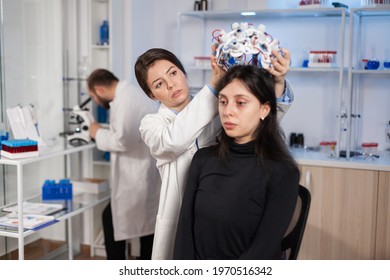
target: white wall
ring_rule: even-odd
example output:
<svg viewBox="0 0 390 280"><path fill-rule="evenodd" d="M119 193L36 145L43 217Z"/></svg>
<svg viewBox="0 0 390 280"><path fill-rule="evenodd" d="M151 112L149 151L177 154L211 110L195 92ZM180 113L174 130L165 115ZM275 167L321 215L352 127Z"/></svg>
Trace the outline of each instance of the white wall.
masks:
<svg viewBox="0 0 390 280"><path fill-rule="evenodd" d="M62 128L62 63L61 28L61 9L60 0L38 0L34 1L20 0L3 0L3 39L2 43L4 48L4 72L5 108L13 107L19 104L26 105L30 103L34 105L37 113L41 135L45 138L58 135ZM35 164L29 165L24 168L24 193L26 197L36 194L45 180L50 178L57 179L63 177L63 162L58 159L45 161ZM7 201L16 201L16 167L7 167L5 172L6 192L1 191L0 198L4 195ZM17 240L9 238L8 250L13 249ZM0 245L0 256L4 251L4 247ZM4 245L4 238L0 239L0 244ZM30 236L27 241L31 240Z"/></svg>
<svg viewBox="0 0 390 280"><path fill-rule="evenodd" d="M208 55L207 51L211 41L211 31L215 28L229 28L230 23L215 22L213 26L207 27L210 34L210 40L200 47L203 31L196 28L194 23L188 30L187 34L183 36L184 47L182 55L178 50L177 23L177 12L193 10L193 1L169 0L165 1L147 0L145 5L134 4L132 15L127 16L133 18L132 25L133 35L128 38L132 43L130 58L124 61L131 61L127 75L132 75L134 62L137 56L151 47L162 47L174 51L184 63L190 62L193 52L193 48L199 48L199 55ZM335 73L313 73L291 72L287 75L295 90L295 101L291 109L281 123L287 136L292 132L300 132L305 134L305 144L312 146L318 145L321 140L336 140L337 132L338 100L337 91L337 77ZM268 20L264 21L269 32L280 40L282 45L290 49L292 53L292 66L300 65L310 49L338 49L338 36L339 20L290 19L286 20ZM362 80L361 86L365 93L361 98L360 113L363 117L359 122L360 131L357 135L357 142L359 146L362 141L377 142L382 150L390 145L386 140L384 131L386 123L390 120L390 96L388 88L388 82L382 77L375 78L366 78ZM299 1L286 0L282 1L249 1L210 0L209 4L213 10L239 10L245 7L249 9L276 8L288 9L297 7ZM379 42L377 49L378 54L383 61L384 47L389 45L390 39L383 35L390 27L390 21L386 18L370 25L362 31L369 38L365 43L364 49L369 56L371 38ZM360 7L360 1L355 0L341 1L353 8ZM190 73L190 81L195 84L199 83L197 75ZM349 19L347 19L345 48L348 52L348 25ZM344 94L346 91L347 71L344 75ZM345 148L345 140L340 145ZM345 58L349 57L346 52Z"/></svg>

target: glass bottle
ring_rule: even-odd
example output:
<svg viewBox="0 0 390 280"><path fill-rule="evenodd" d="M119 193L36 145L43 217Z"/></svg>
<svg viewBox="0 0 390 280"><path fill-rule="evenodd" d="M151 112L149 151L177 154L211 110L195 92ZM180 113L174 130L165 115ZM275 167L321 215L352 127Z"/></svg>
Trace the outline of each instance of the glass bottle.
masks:
<svg viewBox="0 0 390 280"><path fill-rule="evenodd" d="M390 70L390 49L388 48L386 48L385 51L385 58L383 66L385 70Z"/></svg>

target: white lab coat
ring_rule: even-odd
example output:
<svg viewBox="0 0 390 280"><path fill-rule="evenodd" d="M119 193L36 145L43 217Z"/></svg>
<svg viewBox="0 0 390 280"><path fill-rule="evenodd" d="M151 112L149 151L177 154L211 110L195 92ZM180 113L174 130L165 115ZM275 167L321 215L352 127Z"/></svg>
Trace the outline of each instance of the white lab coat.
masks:
<svg viewBox="0 0 390 280"><path fill-rule="evenodd" d="M209 146L216 143L215 139L221 127L218 115L217 98L206 85L179 114L175 114L172 110L161 104L157 114L151 114L147 115L141 120L140 131L143 139L150 149L151 153L157 160L157 165L162 179L161 192L157 217L152 255L152 259L172 259L173 253L174 242L179 214L186 181L189 168L193 156L198 149ZM290 105L278 104L284 113Z"/></svg>
<svg viewBox="0 0 390 280"><path fill-rule="evenodd" d="M127 81L120 81L117 86L114 98L110 105L110 122L109 129L98 129L95 140L99 150L111 152L110 156L111 166L111 203L114 231L114 237L116 241L153 234L154 232L161 182L158 171L156 167L156 160L151 156L148 148L142 140L139 130L140 120L147 114L156 112L158 108L158 103L151 100L139 88L132 85Z"/></svg>

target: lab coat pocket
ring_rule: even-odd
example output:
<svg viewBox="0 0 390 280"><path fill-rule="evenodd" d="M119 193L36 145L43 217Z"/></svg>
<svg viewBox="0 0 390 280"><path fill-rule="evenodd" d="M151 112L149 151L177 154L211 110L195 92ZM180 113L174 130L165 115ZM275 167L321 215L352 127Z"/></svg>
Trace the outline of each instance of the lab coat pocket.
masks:
<svg viewBox="0 0 390 280"><path fill-rule="evenodd" d="M174 243L177 224L177 220L172 220L162 219L157 216L153 249L152 258L157 260L172 259L173 257L173 249Z"/></svg>

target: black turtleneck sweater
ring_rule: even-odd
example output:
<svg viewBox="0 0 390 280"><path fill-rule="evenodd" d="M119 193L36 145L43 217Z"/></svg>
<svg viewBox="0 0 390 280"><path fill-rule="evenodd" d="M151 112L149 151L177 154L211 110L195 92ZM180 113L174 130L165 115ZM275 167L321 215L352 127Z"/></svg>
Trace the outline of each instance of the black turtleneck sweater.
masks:
<svg viewBox="0 0 390 280"><path fill-rule="evenodd" d="M174 259L214 259L218 260L231 259L281 259L281 241L293 214L298 195L299 171L283 162L264 160L264 166L260 165L255 155L253 141L242 145L231 142L228 156L224 161L218 157L218 146L211 147L198 150L194 157L190 169L186 189L184 194L176 236L174 252Z"/></svg>

